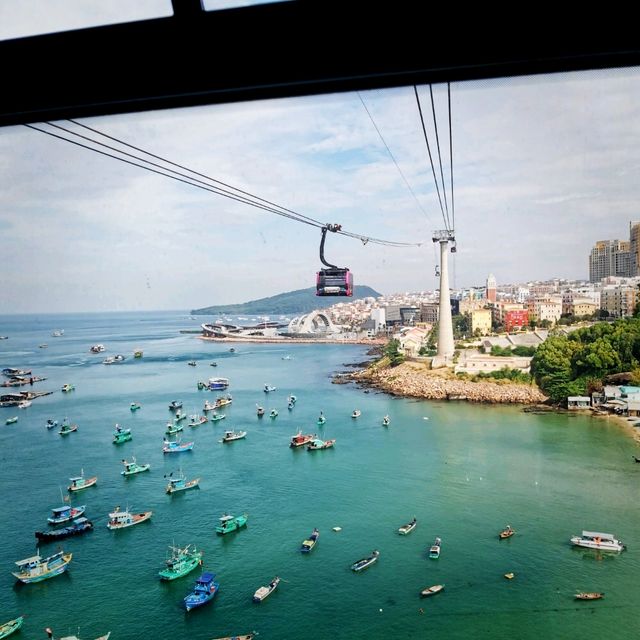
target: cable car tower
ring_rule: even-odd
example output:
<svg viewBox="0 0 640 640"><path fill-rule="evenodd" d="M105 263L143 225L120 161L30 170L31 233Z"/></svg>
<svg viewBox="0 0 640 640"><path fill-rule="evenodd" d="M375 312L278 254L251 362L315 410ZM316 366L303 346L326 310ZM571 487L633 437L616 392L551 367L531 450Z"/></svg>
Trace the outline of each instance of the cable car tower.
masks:
<svg viewBox="0 0 640 640"><path fill-rule="evenodd" d="M444 365L454 354L454 344L451 309L448 269L448 247L451 242L451 251L455 253L455 236L453 230L446 229L434 231L432 239L434 243L438 242L440 245L440 277L439 318L437 352L437 356Z"/></svg>

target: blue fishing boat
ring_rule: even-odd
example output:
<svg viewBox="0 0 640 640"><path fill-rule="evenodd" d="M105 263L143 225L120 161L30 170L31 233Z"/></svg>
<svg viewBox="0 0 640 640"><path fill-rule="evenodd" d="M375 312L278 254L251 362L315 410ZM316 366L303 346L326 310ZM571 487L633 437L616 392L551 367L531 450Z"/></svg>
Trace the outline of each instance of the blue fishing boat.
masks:
<svg viewBox="0 0 640 640"><path fill-rule="evenodd" d="M173 471L168 478L169 481L166 487L166 493L171 494L178 492L196 488L198 487L200 478L196 478L191 480L188 480L180 468L179 474L175 477L173 477Z"/></svg>
<svg viewBox="0 0 640 640"><path fill-rule="evenodd" d="M351 568L354 572L358 572L366 568L375 563L378 559L379 555L379 551L374 550L370 556L361 559L352 564Z"/></svg>
<svg viewBox="0 0 640 640"><path fill-rule="evenodd" d="M183 443L180 440L176 441L168 441L167 439L163 439L163 453L175 453L179 452L192 450L194 445L194 441Z"/></svg>
<svg viewBox="0 0 640 640"><path fill-rule="evenodd" d="M86 505L75 507L71 507L69 504L64 506L52 509L52 515L48 518L48 522L53 525L61 524L70 521L83 515L86 509Z"/></svg>
<svg viewBox="0 0 640 640"><path fill-rule="evenodd" d="M187 611L203 605L212 600L219 590L219 583L214 581L216 575L205 571L198 579L195 584L191 593L184 598L184 605Z"/></svg>

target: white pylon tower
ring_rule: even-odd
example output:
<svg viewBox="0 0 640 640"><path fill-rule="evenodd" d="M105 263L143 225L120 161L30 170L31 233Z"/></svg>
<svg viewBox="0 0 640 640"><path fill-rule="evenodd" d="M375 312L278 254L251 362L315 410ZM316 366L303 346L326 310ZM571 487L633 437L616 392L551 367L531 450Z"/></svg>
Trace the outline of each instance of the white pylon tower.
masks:
<svg viewBox="0 0 640 640"><path fill-rule="evenodd" d="M454 344L451 309L448 268L448 254L449 242L453 243L452 250L455 251L455 238L453 230L444 230L434 231L432 241L440 243L440 287L439 310L439 320L437 354L438 359L442 364L446 364L453 356L455 348Z"/></svg>

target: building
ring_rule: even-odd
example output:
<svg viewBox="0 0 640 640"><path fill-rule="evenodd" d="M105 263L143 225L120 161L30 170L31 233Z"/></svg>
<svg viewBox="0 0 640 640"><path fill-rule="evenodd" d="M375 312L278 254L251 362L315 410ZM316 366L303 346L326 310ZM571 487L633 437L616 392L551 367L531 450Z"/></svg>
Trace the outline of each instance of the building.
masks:
<svg viewBox="0 0 640 640"><path fill-rule="evenodd" d="M539 322L548 321L552 324L556 324L563 312L563 306L561 300L559 299L535 299L531 300L527 303L527 307L529 314L529 319Z"/></svg>
<svg viewBox="0 0 640 640"><path fill-rule="evenodd" d="M400 306L400 317L403 325L413 325L421 320L421 311L419 307L413 306Z"/></svg>
<svg viewBox="0 0 640 640"><path fill-rule="evenodd" d="M528 310L526 309L509 309L504 312L502 318L505 330L508 332L521 329L528 326L529 321Z"/></svg>
<svg viewBox="0 0 640 640"><path fill-rule="evenodd" d="M421 312L422 322L428 323L433 325L437 323L439 318L439 307L438 303L426 303L421 305Z"/></svg>
<svg viewBox="0 0 640 640"><path fill-rule="evenodd" d="M568 313L574 316L591 316L597 311L598 307L592 300L585 298L574 298L572 303L568 306L568 310L564 312L565 307L563 304L563 313Z"/></svg>
<svg viewBox="0 0 640 640"><path fill-rule="evenodd" d="M497 299L497 283L495 278L493 274L489 274L486 281L486 299L491 302L495 303Z"/></svg>
<svg viewBox="0 0 640 640"><path fill-rule="evenodd" d="M415 357L419 355L419 352L428 337L429 331L419 328L413 328L407 331L404 331L398 339L400 344L400 350L410 357Z"/></svg>
<svg viewBox="0 0 640 640"><path fill-rule="evenodd" d="M491 333L492 327L492 313L490 309L476 309L471 312L471 333L475 335L476 331L479 331L481 336Z"/></svg>
<svg viewBox="0 0 640 640"><path fill-rule="evenodd" d="M373 332L378 333L385 330L386 324L386 312L385 308L375 308L371 310L370 317L373 323Z"/></svg>
<svg viewBox="0 0 640 640"><path fill-rule="evenodd" d="M630 222L630 237L629 241L630 261L630 276L635 277L640 275L640 222Z"/></svg>
<svg viewBox="0 0 640 640"><path fill-rule="evenodd" d="M630 260L631 256L630 251L630 242L618 240L606 240L596 242L590 253L589 260L589 278L591 282L598 282L602 279L609 276L614 276L629 277L631 273Z"/></svg>
<svg viewBox="0 0 640 640"><path fill-rule="evenodd" d="M638 301L638 291L637 287L626 285L605 286L601 292L601 309L608 311L611 316L616 317L632 316L636 305Z"/></svg>

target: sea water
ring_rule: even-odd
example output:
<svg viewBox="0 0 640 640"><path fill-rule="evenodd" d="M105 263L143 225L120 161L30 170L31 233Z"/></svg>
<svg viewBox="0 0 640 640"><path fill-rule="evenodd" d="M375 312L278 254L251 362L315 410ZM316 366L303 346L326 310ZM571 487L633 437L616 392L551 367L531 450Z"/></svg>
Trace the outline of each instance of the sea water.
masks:
<svg viewBox="0 0 640 640"><path fill-rule="evenodd" d="M91 639L110 630L114 640L144 637L203 640L256 630L262 639L396 638L636 638L639 632L640 560L639 465L633 463L634 443L619 427L597 418L525 414L520 408L409 400L331 382L331 374L366 358L364 346L208 343L179 329L197 329L199 323L183 313L45 315L0 317L0 366L28 368L47 378L32 389L54 391L27 409L0 408L2 516L0 520L0 623L26 613L22 638L41 638L45 627ZM96 529L85 535L39 546L43 556L62 548L74 555L66 574L35 585L16 583L13 563L36 552L34 531L47 528L46 518L80 470L99 479L96 486L71 495L71 504L84 505ZM162 442L171 400L182 400L185 413L201 413L205 400L213 401L219 393L197 390L197 382L215 375L230 378L233 404L223 409L227 419L192 429L185 423L182 439L195 441L193 452L163 456ZM182 602L199 572L169 583L158 580L169 544L193 544L204 551L203 570L215 572L221 589L213 602L186 614ZM612 532L629 546L623 554L603 554L571 548L569 538L585 529ZM118 505L137 511L153 510L152 520L120 532L106 529L108 513ZM297 430L336 440L334 449L312 452L287 446ZM201 477L200 488L171 496L165 493L166 476L181 469L188 478ZM222 537L214 533L219 518L225 513L248 514L248 527ZM253 592L277 575L283 579L277 591L261 604L251 603ZM79 424L79 432L63 437L45 427L47 418L64 420ZM129 478L122 477L122 459L134 456L152 470ZM352 573L349 565L379 549L379 562L359 574ZM119 446L111 443L115 422L132 430L133 440ZM247 439L228 444L219 442L226 428L247 430ZM298 550L315 526L320 530L320 540L310 555ZM601 602L575 602L577 591L605 591ZM437 535L443 539L440 559L428 559L428 549ZM421 601L420 589L444 583L444 592ZM417 528L408 536L399 536L396 529L416 516ZM256 417L256 405L280 411L276 419ZM127 358L122 365L104 366L101 360L121 352ZM498 532L509 523L517 532L510 540L498 541ZM89 354L90 345L104 343L103 354ZM286 409L289 394L298 396L294 410ZM19 415L18 424L4 426L7 416ZM67 395L59 390L65 382L76 386ZM323 427L315 424L321 410L328 420ZM141 410L131 413L129 403L140 402ZM137 347L145 351L142 359L132 358ZM265 383L278 388L270 394L263 393ZM392 424L383 428L382 417L389 414ZM349 417L355 408L363 411L359 419ZM51 337L54 329L64 329L63 337Z"/></svg>

